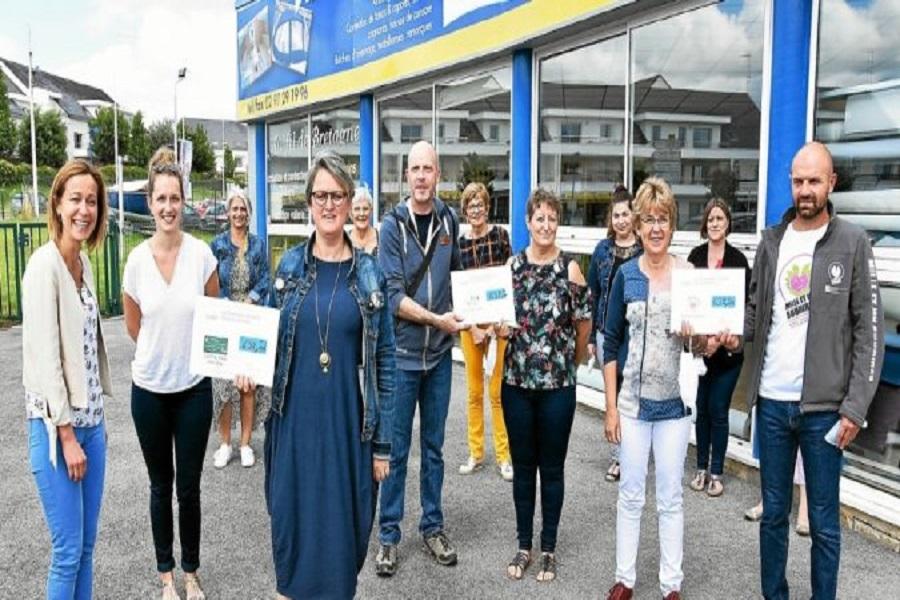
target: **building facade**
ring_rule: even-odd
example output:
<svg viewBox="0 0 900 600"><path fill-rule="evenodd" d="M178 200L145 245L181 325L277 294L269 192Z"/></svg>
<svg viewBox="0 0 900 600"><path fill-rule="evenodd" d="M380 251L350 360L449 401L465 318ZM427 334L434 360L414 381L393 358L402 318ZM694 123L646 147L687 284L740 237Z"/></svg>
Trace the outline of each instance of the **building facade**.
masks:
<svg viewBox="0 0 900 600"><path fill-rule="evenodd" d="M256 210L255 230L269 240L273 254L307 236L311 229L303 195L309 158L325 148L339 152L376 199L376 220L407 195L403 161L411 143L422 138L433 142L440 156L439 195L457 207L461 188L472 179L487 182L492 193L491 219L509 228L516 249L527 243L524 210L529 191L539 186L555 191L564 205L558 240L565 249L587 256L605 233L606 210L615 185L622 183L634 190L647 175L660 175L670 182L680 207L674 249L683 254L699 243L700 214L709 197L722 197L735 215L730 239L752 258L761 229L778 221L791 203L789 173L791 156L806 140L821 139L833 150L839 183L832 197L838 212L871 232L890 332L896 332L900 313L900 42L900 4L889 0L688 0L676 2L660 0L425 0L392 2L239 0L236 4L240 119L249 124L248 179ZM855 446L847 472L869 499L883 493L896 508L900 490L900 415L889 410L884 430ZM748 434L749 418L739 390L732 419L737 449ZM896 388L885 383L882 403L900 405Z"/></svg>

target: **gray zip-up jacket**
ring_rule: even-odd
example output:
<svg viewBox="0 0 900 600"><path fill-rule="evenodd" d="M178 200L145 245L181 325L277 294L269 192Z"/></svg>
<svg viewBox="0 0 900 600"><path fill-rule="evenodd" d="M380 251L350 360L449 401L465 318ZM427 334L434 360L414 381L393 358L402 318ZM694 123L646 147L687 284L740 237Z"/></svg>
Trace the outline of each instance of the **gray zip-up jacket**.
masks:
<svg viewBox="0 0 900 600"><path fill-rule="evenodd" d="M810 311L805 350L804 377L800 406L802 412L837 411L862 427L866 425L866 415L878 385L884 356L883 314L872 249L864 229L833 215L824 235L815 247L810 284ZM771 321L774 286L780 245L788 224L794 219L795 211L790 208L779 225L763 231L756 255L747 302L745 321L745 340L755 342L750 354L751 376L748 390L751 407L756 404ZM829 215L834 210L828 202Z"/></svg>
<svg viewBox="0 0 900 600"><path fill-rule="evenodd" d="M422 371L431 369L453 345L453 336L436 328L409 321L397 316L400 304L407 295L407 288L418 271L431 244L437 245L428 269L412 296L413 300L426 309L439 315L451 310L452 305L450 272L460 268L458 244L459 224L455 212L436 197L433 209L434 222L427 246L422 246L416 234L414 219L408 208L408 200L395 208L383 218L378 251L378 260L387 282L388 307L395 320L396 368L409 371Z"/></svg>

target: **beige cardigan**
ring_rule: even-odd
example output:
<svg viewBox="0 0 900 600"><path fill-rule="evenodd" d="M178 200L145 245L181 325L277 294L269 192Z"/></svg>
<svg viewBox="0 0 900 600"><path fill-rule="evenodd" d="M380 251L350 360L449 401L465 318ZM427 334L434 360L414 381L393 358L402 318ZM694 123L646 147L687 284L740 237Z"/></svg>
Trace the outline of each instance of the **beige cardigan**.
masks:
<svg viewBox="0 0 900 600"><path fill-rule="evenodd" d="M23 345L23 384L26 390L45 397L48 411L44 418L51 436L51 457L55 454L55 428L71 423L71 408L84 408L87 404L87 380L84 356L84 311L76 285L55 243L51 241L37 249L28 261L22 283ZM100 383L104 394L111 395L112 390L108 360L102 333L102 326L98 326L98 356ZM83 267L84 284L94 293L94 285L90 263L83 252L80 257Z"/></svg>

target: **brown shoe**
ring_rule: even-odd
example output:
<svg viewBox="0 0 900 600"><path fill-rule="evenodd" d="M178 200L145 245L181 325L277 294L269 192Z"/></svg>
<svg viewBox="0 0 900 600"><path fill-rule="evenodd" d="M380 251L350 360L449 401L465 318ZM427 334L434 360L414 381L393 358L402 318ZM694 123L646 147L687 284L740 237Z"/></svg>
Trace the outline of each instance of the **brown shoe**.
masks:
<svg viewBox="0 0 900 600"><path fill-rule="evenodd" d="M628 587L623 582L617 582L608 592L607 600L631 600L633 593L633 589Z"/></svg>
<svg viewBox="0 0 900 600"><path fill-rule="evenodd" d="M671 591L670 593L665 596L663 600L681 600L681 596L679 592L680 591Z"/></svg>

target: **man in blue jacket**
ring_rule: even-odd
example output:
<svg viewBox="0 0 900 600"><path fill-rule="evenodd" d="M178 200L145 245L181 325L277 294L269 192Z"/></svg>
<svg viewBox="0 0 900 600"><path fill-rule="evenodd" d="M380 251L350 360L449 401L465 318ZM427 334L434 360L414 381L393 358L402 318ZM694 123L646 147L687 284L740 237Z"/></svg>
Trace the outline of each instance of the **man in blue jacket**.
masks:
<svg viewBox="0 0 900 600"><path fill-rule="evenodd" d="M445 532L441 502L444 467L442 450L451 389L451 352L454 335L463 328L461 320L451 309L450 272L459 268L458 220L453 210L435 197L440 174L436 152L430 143L421 141L413 145L408 154L407 178L410 196L382 219L378 258L387 281L389 307L395 318L397 367L390 474L381 487L379 547L375 563L376 574L388 577L396 572L398 564L397 548L401 535L400 526L403 516L407 466L414 415L418 403L421 434L421 483L420 496L422 511L419 527L426 548L440 565L456 565L457 555Z"/></svg>

